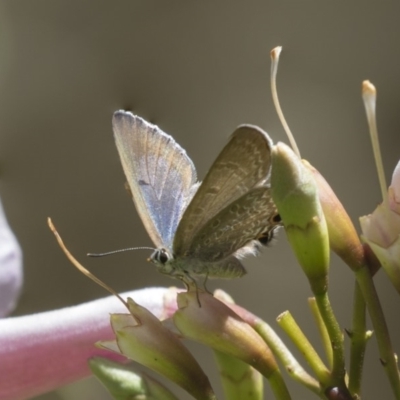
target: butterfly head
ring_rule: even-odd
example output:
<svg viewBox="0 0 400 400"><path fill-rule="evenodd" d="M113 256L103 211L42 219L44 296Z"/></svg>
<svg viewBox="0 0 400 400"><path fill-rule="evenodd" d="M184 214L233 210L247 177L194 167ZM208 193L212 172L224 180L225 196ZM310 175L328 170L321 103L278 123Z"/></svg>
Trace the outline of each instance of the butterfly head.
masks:
<svg viewBox="0 0 400 400"><path fill-rule="evenodd" d="M183 266L187 264L181 259L176 259L170 251L165 248L159 248L154 251L151 255L148 260L156 265L157 270L161 273L180 280L184 282L188 286L194 283L194 279L189 272L189 271Z"/></svg>
<svg viewBox="0 0 400 400"><path fill-rule="evenodd" d="M266 246L267 246L272 242L275 237L275 235L281 224L281 219L279 214L277 212L271 219L270 225L268 225L267 229L259 235L256 239L261 245Z"/></svg>
<svg viewBox="0 0 400 400"><path fill-rule="evenodd" d="M163 248L159 248L154 251L151 255L149 259L152 263L154 263L159 271L160 272L164 274L170 275L174 275L174 271L173 262L174 258L173 256L167 249Z"/></svg>

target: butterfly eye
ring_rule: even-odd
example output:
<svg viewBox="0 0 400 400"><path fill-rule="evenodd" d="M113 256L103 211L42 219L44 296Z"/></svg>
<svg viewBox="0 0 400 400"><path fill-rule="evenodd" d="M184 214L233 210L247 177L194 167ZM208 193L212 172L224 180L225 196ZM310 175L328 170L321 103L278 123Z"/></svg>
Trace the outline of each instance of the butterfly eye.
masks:
<svg viewBox="0 0 400 400"><path fill-rule="evenodd" d="M164 249L157 249L150 258L155 261L163 265L167 263L168 262L170 258L168 252Z"/></svg>
<svg viewBox="0 0 400 400"><path fill-rule="evenodd" d="M163 250L162 250L159 255L159 261L163 264L167 263L167 262L169 259L168 254Z"/></svg>
<svg viewBox="0 0 400 400"><path fill-rule="evenodd" d="M273 219L273 222L277 223L281 222L281 218L279 214L277 214L273 217L272 221Z"/></svg>
<svg viewBox="0 0 400 400"><path fill-rule="evenodd" d="M266 246L273 240L275 232L274 233L274 228L272 228L262 233L257 239L260 243L261 245Z"/></svg>

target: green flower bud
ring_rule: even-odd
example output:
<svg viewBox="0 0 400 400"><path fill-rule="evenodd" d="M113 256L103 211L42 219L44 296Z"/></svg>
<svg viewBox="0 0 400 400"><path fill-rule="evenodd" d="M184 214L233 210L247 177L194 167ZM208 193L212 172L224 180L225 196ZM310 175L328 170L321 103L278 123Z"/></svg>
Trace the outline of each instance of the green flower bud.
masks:
<svg viewBox="0 0 400 400"><path fill-rule="evenodd" d="M89 367L93 373L108 390L115 400L121 400L133 399L154 400L161 399L166 400L178 400L178 398L157 381L143 374L140 375L133 371L131 366L124 365L101 357L96 357L89 360Z"/></svg>
<svg viewBox="0 0 400 400"><path fill-rule="evenodd" d="M98 343L102 347L117 352L157 372L182 387L195 398L200 400L216 400L215 396L208 379L195 359L177 337L169 330L150 312L136 303L128 297L128 306L131 314L111 314L111 324L116 336L116 341Z"/></svg>
<svg viewBox="0 0 400 400"><path fill-rule="evenodd" d="M209 294L204 292L189 291L178 294L178 303L179 309L175 314L173 319L176 326L183 336L199 342L220 352L239 359L252 366L268 378L278 370L278 367L275 359L269 348L256 331L226 305Z"/></svg>
<svg viewBox="0 0 400 400"><path fill-rule="evenodd" d="M277 143L272 150L272 165L271 180L272 196L280 215L289 241L309 281L314 294L326 293L328 285L329 251L329 237L326 223L319 199L316 183L311 173L289 147L282 143Z"/></svg>
<svg viewBox="0 0 400 400"><path fill-rule="evenodd" d="M362 243L350 218L343 206L328 183L320 173L310 164L305 160L302 161L306 168L312 173L318 188L318 192L320 203L322 207L328 228L330 247L342 260L354 270L361 268L364 264L364 252Z"/></svg>

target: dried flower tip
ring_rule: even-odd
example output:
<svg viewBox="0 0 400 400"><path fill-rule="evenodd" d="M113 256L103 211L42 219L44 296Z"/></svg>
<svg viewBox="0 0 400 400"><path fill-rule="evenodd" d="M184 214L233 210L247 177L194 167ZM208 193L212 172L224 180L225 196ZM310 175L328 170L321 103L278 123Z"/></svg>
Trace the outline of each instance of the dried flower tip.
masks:
<svg viewBox="0 0 400 400"><path fill-rule="evenodd" d="M373 84L368 81L364 81L362 84L362 95L366 111L367 118L373 150L378 174L379 181L383 198L385 199L387 198L387 194L386 190L387 186L385 177L384 172L383 165L379 143L377 127L376 120L376 90Z"/></svg>

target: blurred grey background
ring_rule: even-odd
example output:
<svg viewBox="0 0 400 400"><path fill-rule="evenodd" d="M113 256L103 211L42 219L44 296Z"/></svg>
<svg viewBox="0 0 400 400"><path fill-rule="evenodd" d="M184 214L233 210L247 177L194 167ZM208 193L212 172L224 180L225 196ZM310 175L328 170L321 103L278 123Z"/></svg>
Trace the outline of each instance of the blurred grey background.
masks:
<svg viewBox="0 0 400 400"><path fill-rule="evenodd" d="M124 188L124 177L112 136L111 119L113 111L121 108L130 109L174 136L194 161L201 179L235 127L243 122L260 125L277 141L287 141L272 105L269 80L270 50L277 45L283 46L278 79L278 89L283 109L304 157L323 173L347 209L358 230L358 217L372 212L381 199L361 94L361 82L367 78L376 85L378 92L378 127L388 181L400 155L400 72L400 3L369 1L334 2L310 1L189 1L14 1L0 2L0 192L9 221L22 246L24 254L25 286L15 315L38 312L80 303L107 295L104 290L77 272L65 258L47 227L46 218L51 216L69 248L87 267L116 290L122 291L149 286L166 286L180 284L157 273L154 266L146 262L147 251L132 252L101 259L86 259L85 254L129 247L152 245ZM245 260L249 273L243 279L209 282L210 289L221 287L233 295L237 302L261 316L280 332L275 323L276 316L288 308L319 350L319 341L307 304L311 292L286 242L285 233L281 230L276 244L265 250L261 257ZM333 254L330 285L332 302L342 327L350 327L354 280L351 272ZM392 398L373 339L369 345L366 361L363 399ZM381 270L376 279L396 350L400 350L399 298ZM44 396L41 400L110 398L96 380L85 380ZM298 385L290 383L295 400L312 397ZM207 353L201 360L209 372L208 364L211 355ZM198 353L205 353L200 347L193 346Z"/></svg>

